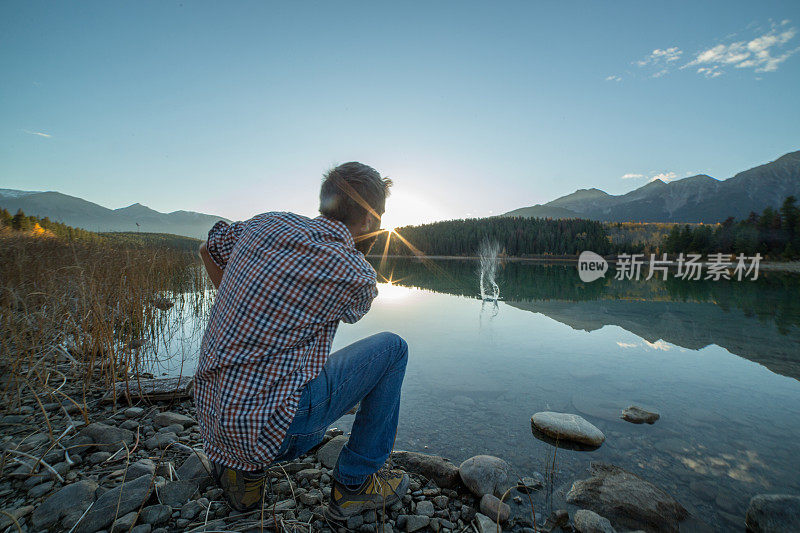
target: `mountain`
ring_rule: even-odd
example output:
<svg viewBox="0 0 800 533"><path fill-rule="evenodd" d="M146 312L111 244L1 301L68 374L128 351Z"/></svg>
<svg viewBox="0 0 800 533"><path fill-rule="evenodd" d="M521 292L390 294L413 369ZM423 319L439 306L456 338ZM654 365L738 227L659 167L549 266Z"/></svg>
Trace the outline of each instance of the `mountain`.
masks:
<svg viewBox="0 0 800 533"><path fill-rule="evenodd" d="M4 208L13 214L21 208L26 214L44 217L75 227L101 232L138 231L152 233L166 233L204 239L212 225L219 220L228 220L218 216L186 211L176 211L169 213L161 213L138 203L122 208L112 210L79 198L52 191L44 192L0 189L0 208Z"/></svg>
<svg viewBox="0 0 800 533"><path fill-rule="evenodd" d="M800 198L800 150L785 155L772 162L743 171L726 180L718 180L708 175L698 175L668 182L656 180L623 195L610 195L599 189L582 189L547 203L513 210L500 216L514 216L560 218L571 218L575 217L614 222L628 221L649 222L692 222L713 223L720 222L731 216L738 219L746 218L752 210L759 213L768 206L778 208L786 196L793 195Z"/></svg>

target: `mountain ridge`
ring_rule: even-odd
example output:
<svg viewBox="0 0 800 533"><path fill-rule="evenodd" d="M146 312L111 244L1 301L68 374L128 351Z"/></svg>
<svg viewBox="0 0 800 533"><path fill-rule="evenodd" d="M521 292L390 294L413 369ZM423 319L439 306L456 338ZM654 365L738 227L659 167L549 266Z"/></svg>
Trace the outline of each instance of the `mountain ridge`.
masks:
<svg viewBox="0 0 800 533"><path fill-rule="evenodd" d="M206 238L208 230L219 220L231 222L223 217L190 211L179 210L168 213L162 213L137 202L126 207L110 209L81 198L54 191L24 191L12 189L0 189L0 208L4 208L13 214L21 208L26 214L42 217L47 217L54 221L96 232L124 232L167 233L202 239Z"/></svg>
<svg viewBox="0 0 800 533"><path fill-rule="evenodd" d="M515 209L499 216L519 216L549 218L586 218L594 220L613 222L661 222L712 223L721 222L731 216L738 219L746 218L750 212L760 212L767 207L778 208L786 196L793 195L800 198L800 150L786 154L770 162L742 171L722 181L704 173L669 182L657 179L629 192L619 195L611 195L597 188L581 189L546 203Z"/></svg>

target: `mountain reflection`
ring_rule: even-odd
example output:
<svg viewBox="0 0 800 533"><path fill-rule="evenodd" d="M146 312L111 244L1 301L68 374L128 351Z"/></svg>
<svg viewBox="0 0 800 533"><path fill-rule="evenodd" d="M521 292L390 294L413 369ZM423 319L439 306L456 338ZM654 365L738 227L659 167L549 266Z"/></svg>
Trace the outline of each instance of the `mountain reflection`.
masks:
<svg viewBox="0 0 800 533"><path fill-rule="evenodd" d="M608 325L618 326L653 344L660 340L696 351L712 344L720 346L732 353L765 366L774 372L800 380L800 276L773 272L761 272L757 281L686 281L674 278L631 281L614 280L612 275L592 283L581 283L574 264L549 264L506 262L499 270L500 297L506 304L519 309L543 314L575 329L593 331ZM436 260L436 268L415 259L389 259L379 271L380 275L399 285L479 299L477 260ZM379 261L372 261L377 270Z"/></svg>

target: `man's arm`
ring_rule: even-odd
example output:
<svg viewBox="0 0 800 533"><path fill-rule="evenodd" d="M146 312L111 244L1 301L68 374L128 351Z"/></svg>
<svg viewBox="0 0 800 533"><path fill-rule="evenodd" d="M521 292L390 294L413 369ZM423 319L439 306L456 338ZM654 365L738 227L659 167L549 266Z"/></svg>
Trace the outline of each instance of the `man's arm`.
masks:
<svg viewBox="0 0 800 533"><path fill-rule="evenodd" d="M203 262L205 268L215 288L218 289L222 279L223 271L213 260L207 248L207 243L205 242L199 247L199 254Z"/></svg>

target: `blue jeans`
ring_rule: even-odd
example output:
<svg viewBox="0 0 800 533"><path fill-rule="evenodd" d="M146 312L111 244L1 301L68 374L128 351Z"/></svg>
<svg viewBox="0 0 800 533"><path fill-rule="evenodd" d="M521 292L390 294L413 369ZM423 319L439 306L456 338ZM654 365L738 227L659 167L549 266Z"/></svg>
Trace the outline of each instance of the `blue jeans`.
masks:
<svg viewBox="0 0 800 533"><path fill-rule="evenodd" d="M384 332L362 339L331 354L319 375L304 386L294 418L273 462L287 461L298 457L321 442L329 425L340 418L360 402L348 442L341 451L332 476L343 484L359 484L384 465L393 447L398 423L401 388L408 357L407 343L396 334Z"/></svg>

